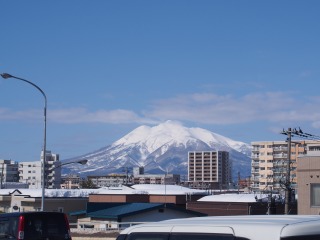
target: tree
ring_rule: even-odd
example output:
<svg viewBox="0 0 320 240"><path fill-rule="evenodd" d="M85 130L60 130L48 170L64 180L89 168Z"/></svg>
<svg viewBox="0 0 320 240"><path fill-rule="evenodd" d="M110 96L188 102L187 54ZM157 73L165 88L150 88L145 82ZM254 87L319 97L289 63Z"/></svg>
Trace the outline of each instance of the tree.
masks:
<svg viewBox="0 0 320 240"><path fill-rule="evenodd" d="M83 179L80 184L80 188L85 189L96 189L97 187L92 181L91 179Z"/></svg>

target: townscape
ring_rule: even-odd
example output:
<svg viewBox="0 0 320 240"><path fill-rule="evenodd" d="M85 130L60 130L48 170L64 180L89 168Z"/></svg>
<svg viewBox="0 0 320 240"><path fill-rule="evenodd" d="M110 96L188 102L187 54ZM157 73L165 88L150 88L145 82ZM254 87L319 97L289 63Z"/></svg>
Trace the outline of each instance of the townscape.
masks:
<svg viewBox="0 0 320 240"><path fill-rule="evenodd" d="M238 182L233 182L231 172L232 164L227 151L187 151L188 180L182 181L179 174L170 173L158 174L146 174L143 167L135 167L123 173L87 176L83 178L75 174L68 174L61 177L61 169L64 165L79 164L87 164L82 160L73 162L61 163L58 154L47 151L46 158L44 199L42 199L41 184L41 161L35 162L16 162L9 160L1 160L2 172L0 208L2 212L47 211L55 211L68 213L70 224L76 228L85 229L113 230L123 228L139 222L170 219L174 211L175 218L193 216L249 215L264 214L301 214L305 215L316 214L320 210L317 206L317 187L320 181L317 171L320 157L320 143L312 139L291 143L290 163L288 159L288 141L275 141L253 142L251 150L251 175L244 178L239 174ZM169 217L165 214L159 215L158 211L170 210ZM148 218L140 212L150 212ZM42 210L41 201L46 202ZM285 195L289 188L289 195ZM291 198L286 202L287 196ZM286 175L289 171L290 177Z"/></svg>
<svg viewBox="0 0 320 240"><path fill-rule="evenodd" d="M235 240L314 240L320 238L320 173L319 56L320 33L318 29L320 2L314 1L303 2L286 0L279 2L187 0L161 1L68 1L42 2L35 0L21 2L13 1L1 3L0 21L2 25L0 64L0 227L0 238L25 240L56 239L169 240Z"/></svg>

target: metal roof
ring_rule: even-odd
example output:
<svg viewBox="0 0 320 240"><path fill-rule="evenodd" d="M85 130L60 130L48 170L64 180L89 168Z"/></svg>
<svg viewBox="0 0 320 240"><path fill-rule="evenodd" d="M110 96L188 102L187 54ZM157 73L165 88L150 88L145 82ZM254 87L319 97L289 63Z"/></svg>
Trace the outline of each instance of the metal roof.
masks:
<svg viewBox="0 0 320 240"><path fill-rule="evenodd" d="M125 216L136 214L142 212L149 211L155 209L163 208L164 204L152 203L126 203L128 204L124 204L112 207L97 211L88 213L87 216L90 217L99 218L118 219Z"/></svg>
<svg viewBox="0 0 320 240"><path fill-rule="evenodd" d="M176 211L185 212L191 214L195 216L205 216L206 214L184 209L185 208L178 207L173 204L153 203L88 203L86 213L86 217L96 218L109 219L115 219L117 220L123 217L132 215L153 210L158 209L168 208ZM78 211L69 214L73 216L82 215L86 212L82 211Z"/></svg>

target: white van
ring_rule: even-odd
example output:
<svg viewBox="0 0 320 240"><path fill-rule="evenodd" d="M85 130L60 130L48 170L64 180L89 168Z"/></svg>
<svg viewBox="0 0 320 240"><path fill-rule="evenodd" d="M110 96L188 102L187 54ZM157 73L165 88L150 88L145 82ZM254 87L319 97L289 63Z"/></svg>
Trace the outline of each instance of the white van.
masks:
<svg viewBox="0 0 320 240"><path fill-rule="evenodd" d="M132 226L122 231L116 240L320 240L320 216L316 215L311 216L303 215L250 215L248 216L229 216L207 217L203 217L179 219L168 220L154 223L150 223Z"/></svg>

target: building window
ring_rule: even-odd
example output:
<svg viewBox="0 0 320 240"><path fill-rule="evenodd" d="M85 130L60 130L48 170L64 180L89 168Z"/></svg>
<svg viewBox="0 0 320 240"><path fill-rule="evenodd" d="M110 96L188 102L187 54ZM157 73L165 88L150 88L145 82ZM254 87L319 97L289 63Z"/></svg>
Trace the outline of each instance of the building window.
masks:
<svg viewBox="0 0 320 240"><path fill-rule="evenodd" d="M311 190L311 194L310 199L312 208L313 207L320 207L320 184L310 184Z"/></svg>

